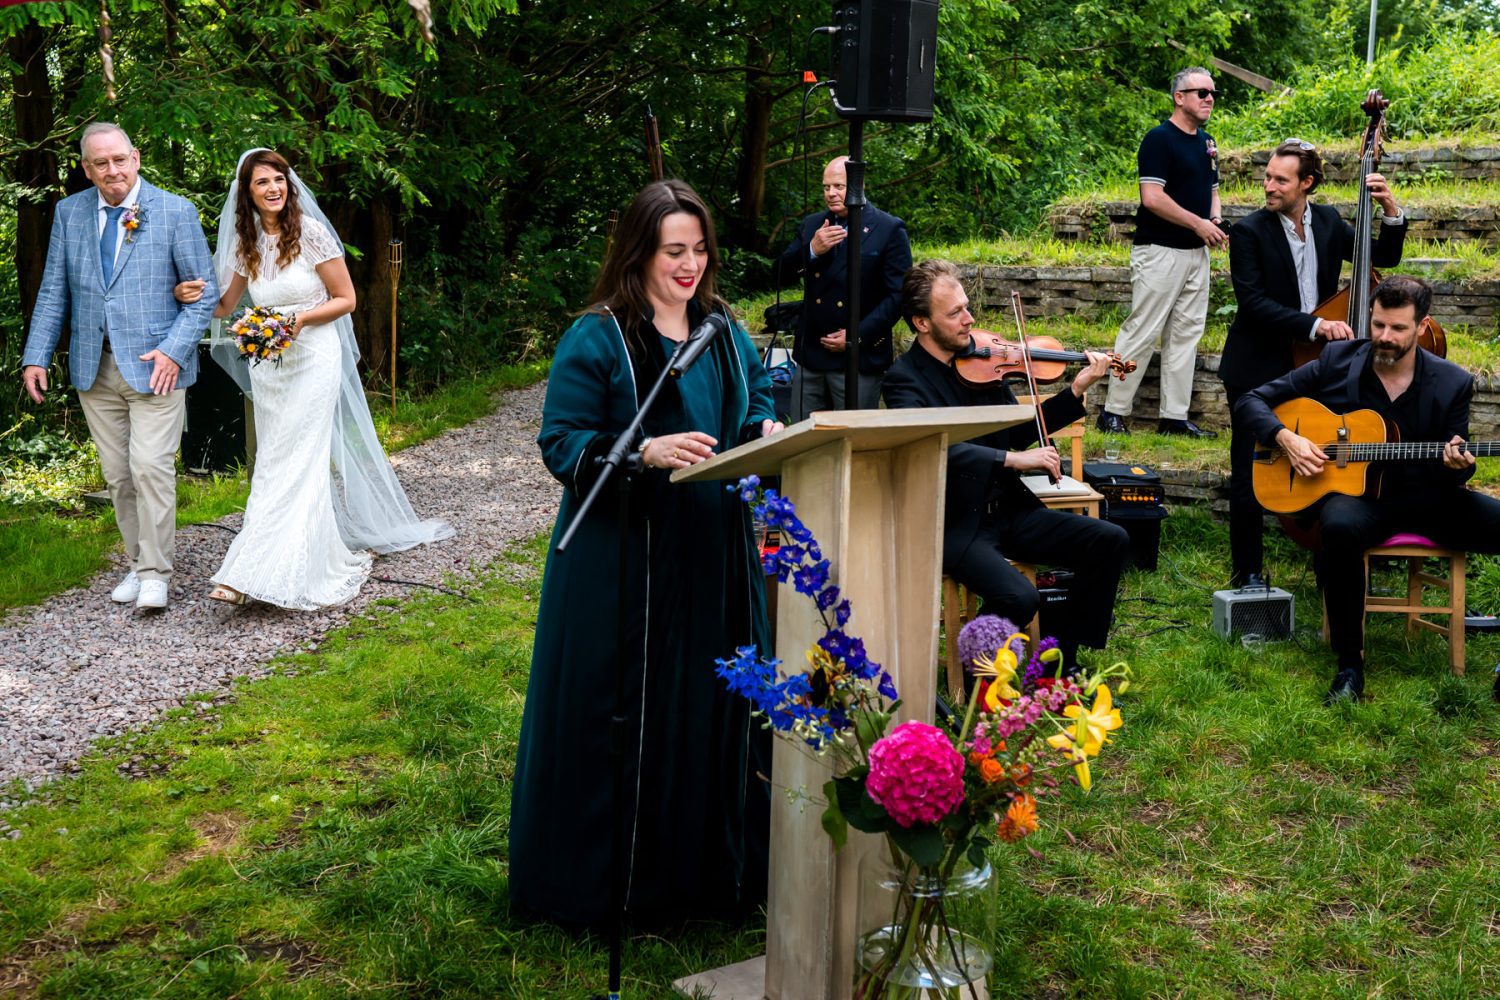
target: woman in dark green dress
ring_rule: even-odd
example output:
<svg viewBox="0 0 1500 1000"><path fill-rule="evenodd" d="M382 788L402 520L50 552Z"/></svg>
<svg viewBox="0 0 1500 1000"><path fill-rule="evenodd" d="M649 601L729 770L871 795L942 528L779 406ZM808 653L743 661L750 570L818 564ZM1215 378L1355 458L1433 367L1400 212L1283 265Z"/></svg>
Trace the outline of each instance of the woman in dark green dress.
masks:
<svg viewBox="0 0 1500 1000"><path fill-rule="evenodd" d="M572 925L598 925L608 917L612 855L611 762L607 740L617 670L626 671L628 732L622 806L626 832L622 867L628 911L634 919L657 922L695 916L743 914L763 898L768 788L754 777L750 746L764 735L715 675L715 660L742 644L767 642L763 578L745 506L719 482L672 485L670 472L776 430L768 378L745 331L734 324L677 382L668 382L646 419L638 453L645 467L632 486L626 655L616 653L617 510L612 487L588 514L564 555L549 554L544 577L510 815L510 896L522 911ZM681 181L662 181L638 194L619 226L587 312L563 335L551 369L539 443L546 466L564 487L553 542L568 529L597 472L596 461L630 422L671 352L710 311L728 311L713 287L718 258L712 219L700 198Z"/></svg>

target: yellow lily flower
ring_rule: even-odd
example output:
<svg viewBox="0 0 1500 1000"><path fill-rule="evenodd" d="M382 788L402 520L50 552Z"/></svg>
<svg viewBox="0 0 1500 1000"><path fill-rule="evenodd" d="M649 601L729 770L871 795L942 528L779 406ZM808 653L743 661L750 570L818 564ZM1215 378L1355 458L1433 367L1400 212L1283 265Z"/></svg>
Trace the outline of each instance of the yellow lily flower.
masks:
<svg viewBox="0 0 1500 1000"><path fill-rule="evenodd" d="M994 657L982 657L974 661L973 668L976 677L988 678L991 682L987 687L983 701L986 710L992 712L1000 710L1000 699L1013 701L1019 698L1021 693L1012 686L1020 665L1019 654L1014 647L1024 650L1027 638L1024 634L1016 633L1010 637L1005 646L995 652Z"/></svg>
<svg viewBox="0 0 1500 1000"><path fill-rule="evenodd" d="M1047 738L1048 745L1068 753L1075 769L1081 787L1086 793L1091 787L1091 774L1088 760L1089 754L1080 747L1087 736L1087 718L1081 715L1076 722L1073 732L1059 732Z"/></svg>
<svg viewBox="0 0 1500 1000"><path fill-rule="evenodd" d="M1086 712L1080 704L1068 704L1063 710L1064 716L1077 721L1075 741L1086 755L1097 755L1103 744L1110 741L1108 733L1121 727L1123 723L1119 711L1113 708L1110 690L1106 684L1099 684L1093 707Z"/></svg>

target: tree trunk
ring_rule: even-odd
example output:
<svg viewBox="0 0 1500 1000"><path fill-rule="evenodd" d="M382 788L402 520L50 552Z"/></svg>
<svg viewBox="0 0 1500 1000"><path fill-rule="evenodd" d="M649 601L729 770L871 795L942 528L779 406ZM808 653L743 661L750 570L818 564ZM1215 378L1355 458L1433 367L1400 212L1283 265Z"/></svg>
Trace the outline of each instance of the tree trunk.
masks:
<svg viewBox="0 0 1500 1000"><path fill-rule="evenodd" d="M46 64L47 31L34 24L29 24L7 41L8 55L19 69L13 75L13 101L18 145L26 148L15 158L14 181L37 193L18 199L15 257L23 321L28 328L44 271L54 208L58 195L58 166L55 151L42 147L54 125L52 90ZM0 330L0 356L5 350L3 329Z"/></svg>
<svg viewBox="0 0 1500 1000"><path fill-rule="evenodd" d="M733 244L764 254L769 246L759 228L760 218L764 207L766 166L768 157L770 124L776 80L770 75L752 74L747 78L742 122L742 142L736 177L736 209L730 221L728 236ZM775 55L760 39L772 35L767 31L752 34L747 46L746 65L770 71Z"/></svg>
<svg viewBox="0 0 1500 1000"><path fill-rule="evenodd" d="M347 258L357 300L353 321L366 385L389 385L390 370L392 278L389 261L389 243L395 235L396 212L393 194L374 197L368 205L358 206L341 200L324 206L341 239L363 252L359 259ZM336 187L335 171L327 173L331 187Z"/></svg>

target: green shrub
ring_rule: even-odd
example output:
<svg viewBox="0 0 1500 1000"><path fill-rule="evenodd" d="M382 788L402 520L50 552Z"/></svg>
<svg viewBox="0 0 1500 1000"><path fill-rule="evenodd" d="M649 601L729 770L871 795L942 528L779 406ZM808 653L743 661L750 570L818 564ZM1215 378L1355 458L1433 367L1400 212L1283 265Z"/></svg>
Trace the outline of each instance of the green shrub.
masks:
<svg viewBox="0 0 1500 1000"><path fill-rule="evenodd" d="M1287 95L1271 95L1242 109L1228 108L1214 115L1212 131L1224 147L1270 146L1291 135L1316 142L1345 141L1362 133L1367 120L1360 107L1368 89L1379 88L1391 103L1387 113L1388 134L1393 140L1500 130L1500 38L1492 34L1438 36L1409 48L1396 48L1379 54L1373 67L1354 55L1331 67L1321 62L1308 65Z"/></svg>

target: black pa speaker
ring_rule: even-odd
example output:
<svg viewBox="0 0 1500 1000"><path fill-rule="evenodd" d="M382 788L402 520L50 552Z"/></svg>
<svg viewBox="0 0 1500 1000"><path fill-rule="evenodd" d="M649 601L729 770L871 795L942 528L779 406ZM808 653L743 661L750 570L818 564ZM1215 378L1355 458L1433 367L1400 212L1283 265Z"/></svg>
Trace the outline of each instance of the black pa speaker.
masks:
<svg viewBox="0 0 1500 1000"><path fill-rule="evenodd" d="M211 356L208 345L205 340L199 344L199 376L186 391L186 415L182 445L184 466L192 473L227 472L246 463L245 401L238 384Z"/></svg>
<svg viewBox="0 0 1500 1000"><path fill-rule="evenodd" d="M834 108L842 118L896 122L927 122L933 118L935 55L938 13L938 0L841 0L835 5L834 22L838 28L839 76L834 95Z"/></svg>

